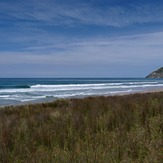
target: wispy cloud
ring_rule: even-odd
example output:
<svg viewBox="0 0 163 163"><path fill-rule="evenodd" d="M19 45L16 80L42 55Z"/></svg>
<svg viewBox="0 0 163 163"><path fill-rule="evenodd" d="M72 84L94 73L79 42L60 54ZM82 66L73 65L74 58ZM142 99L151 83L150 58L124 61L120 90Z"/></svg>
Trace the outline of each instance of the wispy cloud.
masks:
<svg viewBox="0 0 163 163"><path fill-rule="evenodd" d="M120 63L127 63L142 64L148 60L148 62L153 62L153 60L163 60L163 54L162 56L163 46L162 47L163 39L163 32L158 33L147 34L124 37L110 38L106 38L102 40L98 39L94 40L88 40L84 41L78 40L78 42L71 42L67 43L63 41L57 44L53 44L45 46L30 47L20 52L1 52L0 55L1 58L0 63L4 64L15 63L13 64L22 63L38 63L42 64L46 63L51 64L74 64L72 65L79 64L90 64L95 65L101 63L101 64Z"/></svg>
<svg viewBox="0 0 163 163"><path fill-rule="evenodd" d="M163 22L163 5L145 4L140 4L136 5L132 3L128 7L124 6L112 5L106 5L103 9L90 3L83 2L75 3L66 2L62 3L59 1L42 0L38 1L28 0L26 1L14 1L13 5L8 6L8 3L0 3L0 7L1 13L7 17L12 19L16 18L17 19L24 20L33 21L33 23L38 22L50 23L53 25L63 25L63 24L67 25L84 24L91 25L110 26L114 26L119 27L124 26L135 23L159 22Z"/></svg>
<svg viewBox="0 0 163 163"><path fill-rule="evenodd" d="M106 27L111 26L118 27L122 27L134 24L149 23L158 23L163 22L163 6L155 4L146 4L144 3L136 5L134 3L130 3L129 6L113 5L105 5L105 7L100 7L89 2L76 1L70 2L55 0L54 1L48 0L28 0L24 1L16 0L15 1L5 2L6 1L0 2L0 21L1 25L0 40L0 46L1 50L6 49L1 47L1 46L5 47L9 46L10 47L14 46L14 49L22 50L26 47L26 50L30 50L38 48L44 49L48 48L52 49L56 49L61 50L63 45L60 43L67 40L66 44L77 41L73 40L80 37L81 41L86 39L80 33L80 25L82 26L81 28L84 29L89 25ZM73 32L74 26L78 27L78 34L74 38L70 35L65 35L68 33ZM64 33L61 31L56 32L60 27L63 29ZM5 24L7 20L7 28ZM101 31L98 31L99 36ZM84 32L88 35L90 33ZM55 29L56 25L58 29ZM111 33L112 31L106 32Z"/></svg>

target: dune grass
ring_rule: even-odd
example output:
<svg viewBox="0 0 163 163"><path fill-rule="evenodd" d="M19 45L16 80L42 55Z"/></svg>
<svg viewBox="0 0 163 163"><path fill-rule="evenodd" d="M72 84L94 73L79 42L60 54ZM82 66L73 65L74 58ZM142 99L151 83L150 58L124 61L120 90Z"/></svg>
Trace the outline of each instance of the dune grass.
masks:
<svg viewBox="0 0 163 163"><path fill-rule="evenodd" d="M163 159L163 118L163 92L158 93L137 94L121 96L105 97L90 97L83 99L75 99L59 100L49 103L28 105L11 107L0 109L0 162L5 163L23 162L32 163L69 162L78 162L82 163L86 162L99 163L111 162L115 163L122 162L126 163L131 162L142 162L161 163Z"/></svg>

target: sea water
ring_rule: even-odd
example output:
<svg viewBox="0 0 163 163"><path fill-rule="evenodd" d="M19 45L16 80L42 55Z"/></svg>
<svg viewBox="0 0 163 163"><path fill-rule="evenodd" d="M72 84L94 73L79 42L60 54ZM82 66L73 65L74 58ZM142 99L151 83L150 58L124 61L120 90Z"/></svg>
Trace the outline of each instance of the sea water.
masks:
<svg viewBox="0 0 163 163"><path fill-rule="evenodd" d="M141 92L146 91L153 91L163 89L163 79L155 79L135 78L0 78L0 106L19 104L30 102L42 102L59 98L68 98L81 97L99 95L111 95L124 94Z"/></svg>

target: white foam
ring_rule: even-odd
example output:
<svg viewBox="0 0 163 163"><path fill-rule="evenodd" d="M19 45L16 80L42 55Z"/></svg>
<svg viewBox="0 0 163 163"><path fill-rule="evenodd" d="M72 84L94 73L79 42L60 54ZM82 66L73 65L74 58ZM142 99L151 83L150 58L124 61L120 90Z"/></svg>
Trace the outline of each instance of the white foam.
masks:
<svg viewBox="0 0 163 163"><path fill-rule="evenodd" d="M36 85L32 85L31 88L59 88L70 87L68 88L73 87L93 87L102 86L111 85L109 86L117 85L121 85L124 83L103 83L101 84L75 84L61 85L44 85L38 84Z"/></svg>
<svg viewBox="0 0 163 163"><path fill-rule="evenodd" d="M32 92L33 90L29 88L25 89L2 89L1 88L0 93L20 93L18 92L23 93L28 92Z"/></svg>
<svg viewBox="0 0 163 163"><path fill-rule="evenodd" d="M99 95L107 95L114 94L123 93L127 93L133 91L132 89L128 89L130 90L118 91L114 91L110 92L112 91L100 92L81 92L69 94L56 95L53 97L62 98L70 97L79 96L84 96Z"/></svg>
<svg viewBox="0 0 163 163"><path fill-rule="evenodd" d="M69 84L63 85L65 84L57 85L40 85L42 84L33 85L29 88L24 88L20 89L14 88L16 89L0 89L0 99L5 100L14 100L24 102L29 101L46 98L49 97L59 98L63 98L79 96L103 95L121 94L134 91L132 92L140 91L144 89L154 89L159 87L163 87L163 83L161 82L150 81L148 82L127 82L127 81L123 83L109 83L89 84Z"/></svg>
<svg viewBox="0 0 163 163"><path fill-rule="evenodd" d="M31 86L31 88L23 89L4 89L0 90L0 93L18 93L41 92L48 92L65 91L74 91L91 90L109 89L121 89L134 88L138 88L155 87L163 87L163 84L148 84L130 85L126 85L125 82L123 86L122 83L108 83L106 84L80 84L74 85L76 84L70 85L39 85ZM0 95L0 99L2 96L2 98L6 96L4 95Z"/></svg>
<svg viewBox="0 0 163 163"><path fill-rule="evenodd" d="M157 84L159 82L127 82L122 84L131 84L129 85L135 84L133 85L140 84Z"/></svg>
<svg viewBox="0 0 163 163"><path fill-rule="evenodd" d="M8 98L10 96L8 95L0 95L0 98Z"/></svg>
<svg viewBox="0 0 163 163"><path fill-rule="evenodd" d="M43 97L36 97L38 98L34 97L36 98L32 97L34 98L29 98L25 99L25 98L18 101L24 102L31 101L33 101L38 99L42 99L47 97L45 96L41 96Z"/></svg>

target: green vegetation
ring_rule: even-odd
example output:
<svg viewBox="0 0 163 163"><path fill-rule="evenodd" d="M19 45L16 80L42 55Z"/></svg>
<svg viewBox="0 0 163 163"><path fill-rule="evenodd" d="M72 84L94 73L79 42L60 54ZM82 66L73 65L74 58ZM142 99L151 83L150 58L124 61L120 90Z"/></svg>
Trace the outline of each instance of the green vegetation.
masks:
<svg viewBox="0 0 163 163"><path fill-rule="evenodd" d="M163 136L163 92L158 93L151 93L120 96L106 97L91 97L83 99L75 99L59 100L51 103L37 104L23 106L7 107L0 110L0 162L6 163L25 162L37 163L62 162L87 162L98 163L102 162L106 163L111 162L115 163L121 162L125 163L132 162L142 162L161 163L162 159L163 144L162 140Z"/></svg>
<svg viewBox="0 0 163 163"><path fill-rule="evenodd" d="M163 67L162 67L156 71L159 73L163 73Z"/></svg>

